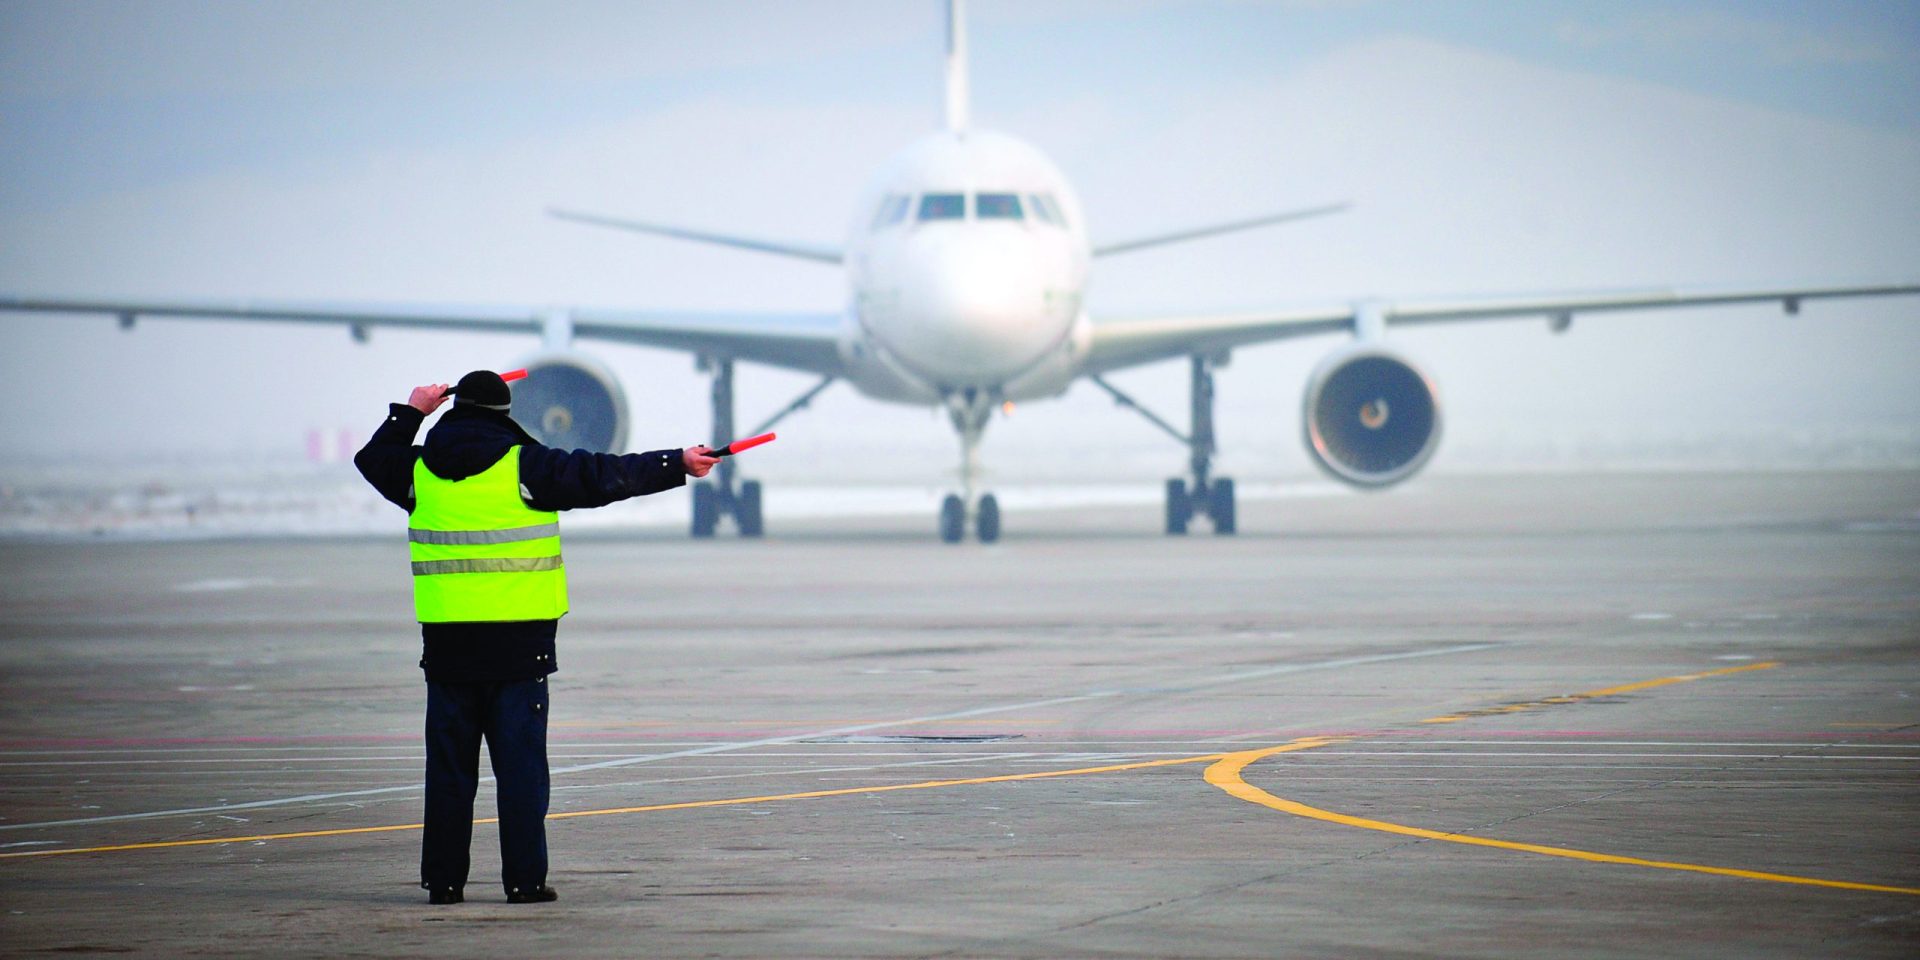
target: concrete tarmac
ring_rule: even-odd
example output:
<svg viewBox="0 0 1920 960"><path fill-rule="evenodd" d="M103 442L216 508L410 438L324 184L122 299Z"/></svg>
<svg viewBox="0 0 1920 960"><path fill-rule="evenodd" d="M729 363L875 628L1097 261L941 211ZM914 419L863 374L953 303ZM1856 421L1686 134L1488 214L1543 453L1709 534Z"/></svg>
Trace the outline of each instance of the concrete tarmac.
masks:
<svg viewBox="0 0 1920 960"><path fill-rule="evenodd" d="M1161 536L1157 507L1009 513L1001 544L938 544L932 517L770 523L766 540L693 542L665 533L569 537L572 596L553 684L553 905L505 905L492 825L477 826L467 903L430 908L417 884L421 687L399 511L392 538L0 545L0 955L339 957L1915 957L1920 943L1920 473L1434 477L1386 495L1242 502L1239 536Z"/></svg>

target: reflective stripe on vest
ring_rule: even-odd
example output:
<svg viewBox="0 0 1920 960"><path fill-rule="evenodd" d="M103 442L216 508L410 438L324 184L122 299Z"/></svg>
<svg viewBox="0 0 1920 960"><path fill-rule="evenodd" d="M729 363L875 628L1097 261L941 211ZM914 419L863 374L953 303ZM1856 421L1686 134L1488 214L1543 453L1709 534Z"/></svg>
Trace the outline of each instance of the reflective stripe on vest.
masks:
<svg viewBox="0 0 1920 960"><path fill-rule="evenodd" d="M453 531L409 529L409 541L416 543L451 545L494 544L526 541L559 535L559 523L552 523L498 530L470 531Z"/></svg>
<svg viewBox="0 0 1920 960"><path fill-rule="evenodd" d="M417 460L414 467L415 506L408 525L417 618L422 622L520 621L556 619L568 610L557 513L529 509L521 498L519 476L520 446L513 447L486 471L457 481L442 480Z"/></svg>
<svg viewBox="0 0 1920 960"><path fill-rule="evenodd" d="M528 572L560 569L563 565L559 556L539 558L483 559L463 559L428 561L416 561L411 564L415 576L463 573L512 572Z"/></svg>

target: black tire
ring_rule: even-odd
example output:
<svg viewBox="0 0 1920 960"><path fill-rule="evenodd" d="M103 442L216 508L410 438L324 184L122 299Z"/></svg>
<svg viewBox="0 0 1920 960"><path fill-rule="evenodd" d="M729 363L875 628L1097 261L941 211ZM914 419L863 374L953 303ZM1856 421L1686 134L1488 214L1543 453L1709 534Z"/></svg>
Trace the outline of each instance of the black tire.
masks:
<svg viewBox="0 0 1920 960"><path fill-rule="evenodd" d="M976 523L976 530L979 541L983 543L992 543L998 540L1000 533L1000 510L996 498L991 493L982 497L977 508Z"/></svg>
<svg viewBox="0 0 1920 960"><path fill-rule="evenodd" d="M711 483L701 482L695 484L692 491L692 512L691 535L695 538L711 538L714 534L718 519L717 492Z"/></svg>
<svg viewBox="0 0 1920 960"><path fill-rule="evenodd" d="M939 529L942 541L948 543L959 543L964 536L965 516L965 506L959 496L951 494L944 498L941 508Z"/></svg>
<svg viewBox="0 0 1920 960"><path fill-rule="evenodd" d="M736 505L737 511L736 516L741 536L747 538L760 538L764 532L762 508L762 487L760 482L749 480L742 483Z"/></svg>
<svg viewBox="0 0 1920 960"><path fill-rule="evenodd" d="M1227 535L1235 534L1237 528L1236 503L1234 482L1229 478L1217 478L1212 484L1209 491L1209 513L1213 523L1213 529L1216 534Z"/></svg>
<svg viewBox="0 0 1920 960"><path fill-rule="evenodd" d="M1185 481L1179 478L1167 480L1166 491L1166 532L1170 535L1183 535L1187 533L1188 524L1192 511L1187 492Z"/></svg>

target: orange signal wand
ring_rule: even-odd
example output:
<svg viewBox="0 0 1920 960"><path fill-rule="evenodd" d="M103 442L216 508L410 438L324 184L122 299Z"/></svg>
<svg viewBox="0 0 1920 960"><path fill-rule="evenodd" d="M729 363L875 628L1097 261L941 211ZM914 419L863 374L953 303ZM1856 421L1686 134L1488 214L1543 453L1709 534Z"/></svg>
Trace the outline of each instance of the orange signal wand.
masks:
<svg viewBox="0 0 1920 960"><path fill-rule="evenodd" d="M527 377L527 370L523 368L500 373L500 376L503 381L510 382ZM457 387L451 387L445 392L444 396L451 396L455 395L457 391Z"/></svg>
<svg viewBox="0 0 1920 960"><path fill-rule="evenodd" d="M716 457L724 457L736 454L760 445L773 441L776 437L776 433L770 432L757 436L735 441L722 447L711 449L709 455Z"/></svg>

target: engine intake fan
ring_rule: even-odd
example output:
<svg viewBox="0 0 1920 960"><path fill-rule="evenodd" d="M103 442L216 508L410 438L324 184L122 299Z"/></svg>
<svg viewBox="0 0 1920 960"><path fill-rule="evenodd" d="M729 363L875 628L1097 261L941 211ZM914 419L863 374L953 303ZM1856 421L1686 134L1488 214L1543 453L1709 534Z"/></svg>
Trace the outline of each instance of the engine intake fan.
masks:
<svg viewBox="0 0 1920 960"><path fill-rule="evenodd" d="M512 384L512 417L542 444L562 450L584 449L596 452L624 453L628 424L627 403L619 381L611 371L595 359L576 353L544 354L524 361L528 376Z"/></svg>
<svg viewBox="0 0 1920 960"><path fill-rule="evenodd" d="M1305 396L1303 416L1307 448L1322 468L1339 480L1360 487L1379 488L1398 483L1419 471L1437 448L1441 430L1438 397L1431 382L1409 362L1379 347L1358 347L1329 356L1311 375Z"/></svg>

